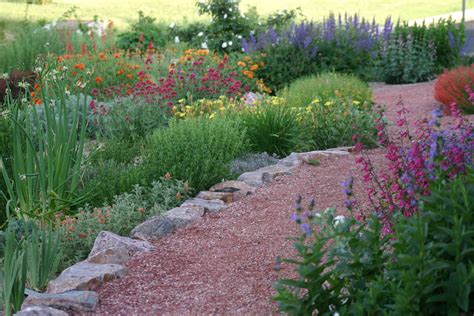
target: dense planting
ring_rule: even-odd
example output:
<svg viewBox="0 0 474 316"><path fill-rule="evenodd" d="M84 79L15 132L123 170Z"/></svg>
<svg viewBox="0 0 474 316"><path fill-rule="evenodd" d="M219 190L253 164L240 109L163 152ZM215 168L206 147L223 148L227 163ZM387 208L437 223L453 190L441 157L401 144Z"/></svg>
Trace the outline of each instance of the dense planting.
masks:
<svg viewBox="0 0 474 316"><path fill-rule="evenodd" d="M436 85L436 98L459 123L447 129L440 129L440 111L434 111L430 123L420 125L413 136L405 129L397 142L388 139L383 114L378 112L367 81L381 80L392 84L428 81L444 70L463 63L464 28L449 19L422 25L394 24L388 18L382 26L356 15L330 14L323 22L301 21L299 10L283 10L262 18L253 8L242 14L238 1L212 0L197 2L198 13L210 17L212 21L168 26L140 12L138 21L128 30L117 35L112 23L69 23L68 18L74 10L51 24L27 22L12 43L0 49L0 193L0 233L2 300L6 316L20 309L26 287L42 291L59 270L86 258L97 236L103 229L125 236L138 224L182 203L187 198L223 180L234 180L239 174L272 164L293 152L356 145L356 150L377 146L385 148L389 169L378 175L371 162L363 155L359 158L371 208L364 208L352 197L352 179L343 184L352 218L336 217L331 210L317 215L313 201L305 211L299 199L293 219L304 232L297 240L301 280L281 280L277 287L281 310L293 314L347 313L357 311L434 314L472 312L472 252L472 179L473 143L472 126L462 120L460 111L471 114L474 102L472 65L444 71ZM408 113L401 109L398 127L406 126Z"/></svg>

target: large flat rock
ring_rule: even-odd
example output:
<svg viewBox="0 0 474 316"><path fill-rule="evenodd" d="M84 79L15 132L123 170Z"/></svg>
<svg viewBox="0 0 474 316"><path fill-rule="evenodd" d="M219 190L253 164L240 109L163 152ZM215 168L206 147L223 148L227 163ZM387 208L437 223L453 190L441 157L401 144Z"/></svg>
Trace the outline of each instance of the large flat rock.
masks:
<svg viewBox="0 0 474 316"><path fill-rule="evenodd" d="M204 208L205 212L208 213L213 213L218 212L227 208L228 206L221 200L207 200L199 198L194 198L184 202L181 206L182 207L200 207Z"/></svg>
<svg viewBox="0 0 474 316"><path fill-rule="evenodd" d="M174 226L172 220L168 218L161 216L155 216L144 222L138 225L131 231L130 236L131 238L145 240L156 240L164 236L169 234L174 231Z"/></svg>
<svg viewBox="0 0 474 316"><path fill-rule="evenodd" d="M95 310L98 303L98 294L93 291L71 291L58 294L42 293L38 293L28 296L23 303L22 309L27 309L28 307L39 306L52 308L56 310L61 310L67 312L91 312Z"/></svg>
<svg viewBox="0 0 474 316"><path fill-rule="evenodd" d="M47 292L56 294L59 293L63 293L69 291L80 290L85 291L90 290L94 290L102 283L124 276L126 272L126 268L124 266L115 264L95 264L82 261L66 269L55 279L49 282Z"/></svg>
<svg viewBox="0 0 474 316"><path fill-rule="evenodd" d="M163 216L171 220L175 229L187 226L192 224L201 219L204 215L205 211L204 207L197 206L183 206L171 209L163 214Z"/></svg>

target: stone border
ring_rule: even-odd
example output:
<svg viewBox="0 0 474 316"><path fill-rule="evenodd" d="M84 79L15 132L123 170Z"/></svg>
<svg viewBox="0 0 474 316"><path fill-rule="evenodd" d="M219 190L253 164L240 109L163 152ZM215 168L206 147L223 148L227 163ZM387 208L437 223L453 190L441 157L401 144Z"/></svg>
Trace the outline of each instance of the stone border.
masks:
<svg viewBox="0 0 474 316"><path fill-rule="evenodd" d="M46 294L28 291L28 295L22 306L22 310L16 315L66 315L70 313L93 312L98 304L98 296L95 291L102 283L122 277L127 273L126 263L136 254L153 250L154 246L149 242L158 240L179 228L189 226L200 220L207 213L215 213L225 210L233 202L255 193L257 189L281 176L292 174L293 170L314 157L321 156L348 156L354 147L342 147L332 149L299 153L292 153L275 164L241 174L237 180L227 181L214 185L207 191L202 191L194 198L184 201L180 206L167 211L160 215L151 218L135 227L131 232L130 237L123 237L107 231L100 232L87 259L77 263L64 270L57 278L49 282Z"/></svg>

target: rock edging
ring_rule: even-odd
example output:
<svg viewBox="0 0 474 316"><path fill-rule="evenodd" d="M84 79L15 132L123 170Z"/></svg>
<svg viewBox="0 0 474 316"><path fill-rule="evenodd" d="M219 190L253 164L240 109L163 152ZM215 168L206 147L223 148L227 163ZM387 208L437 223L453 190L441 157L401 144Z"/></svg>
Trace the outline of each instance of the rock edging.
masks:
<svg viewBox="0 0 474 316"><path fill-rule="evenodd" d="M149 242L158 240L164 236L170 234L177 229L189 226L200 220L207 213L215 213L225 210L232 203L249 195L255 194L257 189L281 176L292 174L293 170L314 157L321 156L343 156L351 154L352 147L341 147L332 149L299 153L292 153L275 164L241 174L237 180L227 181L214 185L207 191L202 191L194 198L184 201L181 206L172 209L158 216L153 217L135 227L130 234L130 238L104 231L99 234L87 259L66 269L55 279L49 282L47 293L34 293L27 297L18 315L66 315L71 312L91 312L95 310L98 300L97 293L93 291L103 283L124 276L127 272L125 265L135 254L151 251L155 247Z"/></svg>

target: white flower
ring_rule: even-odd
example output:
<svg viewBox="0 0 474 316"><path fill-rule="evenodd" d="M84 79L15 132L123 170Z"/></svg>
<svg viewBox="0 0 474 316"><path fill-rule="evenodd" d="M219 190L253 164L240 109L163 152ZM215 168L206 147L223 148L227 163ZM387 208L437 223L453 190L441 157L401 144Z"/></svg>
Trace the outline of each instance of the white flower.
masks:
<svg viewBox="0 0 474 316"><path fill-rule="evenodd" d="M175 40L174 38L176 44L180 43L180 40L178 36L175 36Z"/></svg>
<svg viewBox="0 0 474 316"><path fill-rule="evenodd" d="M36 73L38 73L42 72L42 68L40 67L36 67L35 70Z"/></svg>
<svg viewBox="0 0 474 316"><path fill-rule="evenodd" d="M203 32L199 32L197 36L200 37L204 35L204 33Z"/></svg>
<svg viewBox="0 0 474 316"><path fill-rule="evenodd" d="M204 49L208 49L208 47L207 42L203 42L202 44L201 42L201 48Z"/></svg>
<svg viewBox="0 0 474 316"><path fill-rule="evenodd" d="M231 41L229 41L228 44L230 46L232 46L233 42Z"/></svg>
<svg viewBox="0 0 474 316"><path fill-rule="evenodd" d="M229 12L232 12L232 8L229 8Z"/></svg>
<svg viewBox="0 0 474 316"><path fill-rule="evenodd" d="M76 32L77 34L82 35L82 31L78 29Z"/></svg>
<svg viewBox="0 0 474 316"><path fill-rule="evenodd" d="M224 42L223 44L222 42L222 48L226 48L228 44L226 43L228 42Z"/></svg>
<svg viewBox="0 0 474 316"><path fill-rule="evenodd" d="M334 225L337 226L340 224L341 224L345 221L345 217L341 215L339 215L335 217L334 220Z"/></svg>
<svg viewBox="0 0 474 316"><path fill-rule="evenodd" d="M238 35L236 36L238 39L242 39L242 35Z"/></svg>
<svg viewBox="0 0 474 316"><path fill-rule="evenodd" d="M174 28L175 27L175 23L173 21L169 26L170 28Z"/></svg>
<svg viewBox="0 0 474 316"><path fill-rule="evenodd" d="M7 73L2 73L4 74L0 74L0 79L5 79L5 80L9 78L9 74Z"/></svg>
<svg viewBox="0 0 474 316"><path fill-rule="evenodd" d="M226 19L227 18L227 14L224 14L223 18Z"/></svg>
<svg viewBox="0 0 474 316"><path fill-rule="evenodd" d="M27 82L19 82L18 85L19 88L27 88L29 87L29 83Z"/></svg>
<svg viewBox="0 0 474 316"><path fill-rule="evenodd" d="M26 175L25 174L21 174L20 176L19 174L19 179L22 180L26 180Z"/></svg>
<svg viewBox="0 0 474 316"><path fill-rule="evenodd" d="M23 103L27 103L27 99L26 98L22 98L21 101Z"/></svg>

